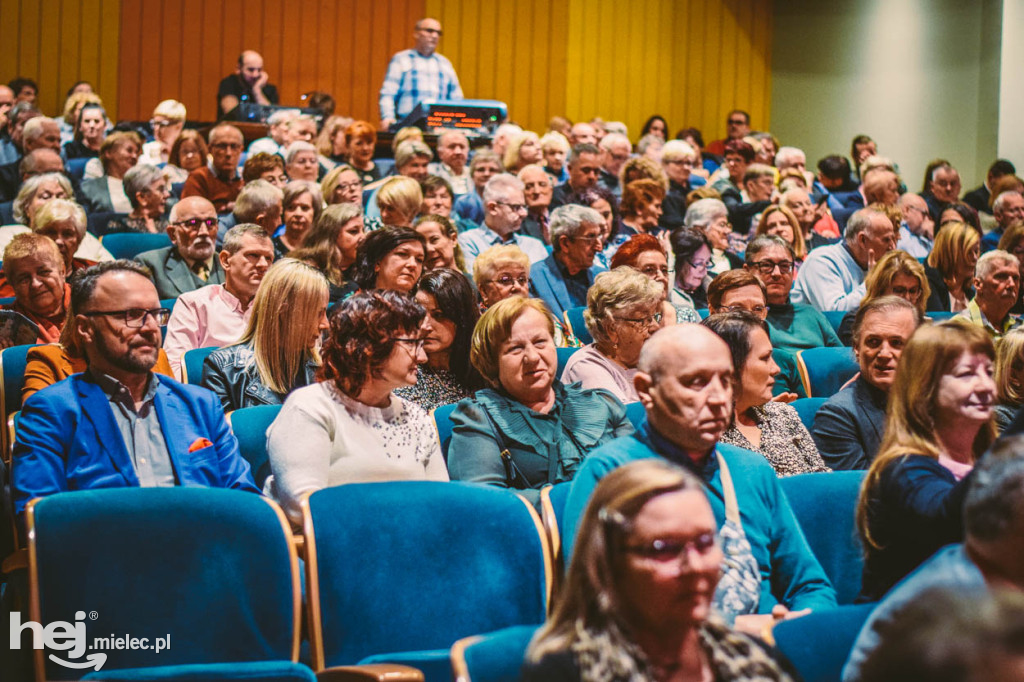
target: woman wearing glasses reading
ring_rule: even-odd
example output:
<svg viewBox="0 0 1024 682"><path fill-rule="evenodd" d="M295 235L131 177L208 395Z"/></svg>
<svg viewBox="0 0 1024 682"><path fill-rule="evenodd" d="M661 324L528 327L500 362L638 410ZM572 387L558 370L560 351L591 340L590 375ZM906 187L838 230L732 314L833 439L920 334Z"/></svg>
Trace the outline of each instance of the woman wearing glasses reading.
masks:
<svg viewBox="0 0 1024 682"><path fill-rule="evenodd" d="M371 291L357 294L339 304L331 318L329 337L322 350L321 382L293 390L268 432L268 453L272 474L264 488L279 501L294 524L301 520L300 501L303 495L323 488L347 483L398 480L449 480L432 419L422 408L392 394L395 388L416 384L418 365L427 361L421 329L425 314L423 307L397 291Z"/></svg>
<svg viewBox="0 0 1024 682"><path fill-rule="evenodd" d="M491 387L477 391L475 397L462 400L451 417L453 428L448 464L451 478L515 489L536 505L542 485L572 480L583 459L601 444L634 431L621 402L610 392L600 389L584 389L577 384L564 385L556 379L557 360L551 315L541 300L512 296L488 308L474 329L469 359Z"/></svg>
<svg viewBox="0 0 1024 682"><path fill-rule="evenodd" d="M588 292L587 308L584 313L585 322L594 342L574 354L567 363L561 379L567 384L579 382L583 388L600 388L608 390L624 403L639 401L633 382L641 349L648 338L661 327L664 288L656 281L627 266L612 271L599 274Z"/></svg>

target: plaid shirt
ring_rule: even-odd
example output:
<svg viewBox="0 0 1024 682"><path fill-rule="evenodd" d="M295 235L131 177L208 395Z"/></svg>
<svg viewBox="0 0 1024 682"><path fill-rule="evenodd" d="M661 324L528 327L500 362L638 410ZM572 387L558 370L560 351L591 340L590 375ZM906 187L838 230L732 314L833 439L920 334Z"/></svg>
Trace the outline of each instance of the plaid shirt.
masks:
<svg viewBox="0 0 1024 682"><path fill-rule="evenodd" d="M412 49L399 52L392 57L380 93L379 106L382 120L400 119L410 113L418 102L428 99L463 99L463 93L456 74L453 67L448 59L437 53L425 57Z"/></svg>

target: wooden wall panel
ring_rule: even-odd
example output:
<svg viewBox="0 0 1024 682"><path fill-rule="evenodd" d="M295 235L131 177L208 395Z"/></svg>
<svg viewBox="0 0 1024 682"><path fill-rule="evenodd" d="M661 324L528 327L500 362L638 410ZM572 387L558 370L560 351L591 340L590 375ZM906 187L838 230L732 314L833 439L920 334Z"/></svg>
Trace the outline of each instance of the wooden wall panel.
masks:
<svg viewBox="0 0 1024 682"><path fill-rule="evenodd" d="M31 78L37 82L40 89L38 103L43 112L52 115L60 115L66 92L72 84L80 80L90 81L103 99L112 115L117 116L118 72L116 57L120 35L120 0L0 0L0 25L3 29L4 43L0 55L0 82L5 83L19 75Z"/></svg>

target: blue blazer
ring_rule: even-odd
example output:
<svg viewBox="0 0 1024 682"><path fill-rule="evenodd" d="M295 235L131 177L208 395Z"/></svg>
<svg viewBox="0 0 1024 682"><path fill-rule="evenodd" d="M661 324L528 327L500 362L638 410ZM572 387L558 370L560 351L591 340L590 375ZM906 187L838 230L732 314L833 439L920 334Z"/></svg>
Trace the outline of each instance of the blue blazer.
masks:
<svg viewBox="0 0 1024 682"><path fill-rule="evenodd" d="M562 320L564 312L569 309L581 305L586 305L586 301L579 303L572 301L553 253L542 261L533 264L530 271L531 283L531 290L534 297L542 299L558 320ZM593 285L594 277L605 269L595 264L588 271L588 288Z"/></svg>
<svg viewBox="0 0 1024 682"><path fill-rule="evenodd" d="M28 502L34 498L66 491L139 486L137 475L105 392L84 374L76 374L32 395L24 404L17 429L12 462L12 495L16 513L20 518ZM221 405L213 393L205 389L180 383L164 376L152 375L158 383L154 403L179 486L233 488L259 493L251 475L248 463L241 457L237 441L227 425ZM204 438L213 444L190 452L192 445Z"/></svg>

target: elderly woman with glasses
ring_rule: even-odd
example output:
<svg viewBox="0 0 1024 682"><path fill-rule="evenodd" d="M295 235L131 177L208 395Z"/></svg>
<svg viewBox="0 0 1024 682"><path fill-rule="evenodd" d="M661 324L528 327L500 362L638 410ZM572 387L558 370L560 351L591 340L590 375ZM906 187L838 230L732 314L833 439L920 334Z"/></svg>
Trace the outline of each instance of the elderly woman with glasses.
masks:
<svg viewBox="0 0 1024 682"><path fill-rule="evenodd" d="M132 211L125 216L114 216L98 232L102 234L125 232L164 233L168 223L166 216L168 199L170 194L167 181L161 169L147 163L140 163L126 173L124 179L124 189L132 206Z"/></svg>
<svg viewBox="0 0 1024 682"><path fill-rule="evenodd" d="M675 304L685 305L692 308L706 308L706 283L710 282L709 272L712 261L712 246L706 235L698 230L685 227L672 232L670 240L675 259L675 280L674 287L670 295L670 301Z"/></svg>
<svg viewBox="0 0 1024 682"><path fill-rule="evenodd" d="M664 289L658 282L627 266L598 275L588 293L584 319L594 342L574 354L567 363L561 378L567 384L578 382L585 388L598 388L608 390L624 403L634 402L640 400L633 382L641 349L649 337L661 327Z"/></svg>
<svg viewBox="0 0 1024 682"><path fill-rule="evenodd" d="M280 502L293 523L301 522L300 502L306 494L328 487L357 482L404 480L449 480L432 419L422 408L393 394L394 389L415 384L419 365L427 361L421 328L425 315L424 308L403 293L391 291L360 292L340 304L331 317L329 336L321 352L321 381L295 390L287 398L281 412L267 432L268 453L272 474L264 488Z"/></svg>
<svg viewBox="0 0 1024 682"><path fill-rule="evenodd" d="M685 214L684 227L701 231L707 238L711 248L711 253L708 268L710 277L734 268L742 267L743 260L730 251L730 236L732 232L726 205L718 199L701 199L691 204Z"/></svg>
<svg viewBox="0 0 1024 682"><path fill-rule="evenodd" d="M514 489L536 505L542 486L572 479L583 459L601 444L634 431L621 402L610 391L563 384L556 379L558 362L550 313L541 301L517 296L498 302L484 313L473 332L470 361L491 387L479 390L474 397L461 401L452 416L453 430L448 465L452 478Z"/></svg>

